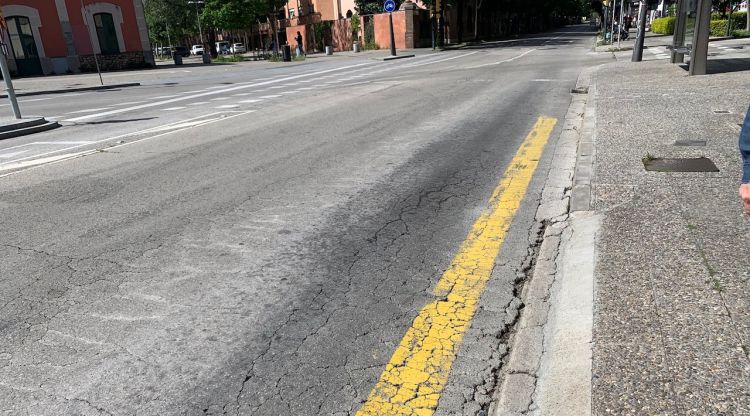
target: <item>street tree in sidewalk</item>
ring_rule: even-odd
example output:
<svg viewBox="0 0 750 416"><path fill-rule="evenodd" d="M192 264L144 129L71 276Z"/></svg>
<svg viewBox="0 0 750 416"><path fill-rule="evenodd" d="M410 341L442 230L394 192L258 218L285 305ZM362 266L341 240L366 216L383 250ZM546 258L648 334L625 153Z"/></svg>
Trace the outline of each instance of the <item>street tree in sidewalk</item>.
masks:
<svg viewBox="0 0 750 416"><path fill-rule="evenodd" d="M189 8L185 7L185 0L147 0L144 5L144 10L145 16L149 29L149 36L152 42L164 44L171 41L175 42L175 46L180 43L180 40L186 37L195 35L195 15Z"/></svg>
<svg viewBox="0 0 750 416"><path fill-rule="evenodd" d="M367 15L381 13L383 12L383 0L355 0L355 8L356 12L360 15ZM397 7L400 6L401 0L396 0Z"/></svg>

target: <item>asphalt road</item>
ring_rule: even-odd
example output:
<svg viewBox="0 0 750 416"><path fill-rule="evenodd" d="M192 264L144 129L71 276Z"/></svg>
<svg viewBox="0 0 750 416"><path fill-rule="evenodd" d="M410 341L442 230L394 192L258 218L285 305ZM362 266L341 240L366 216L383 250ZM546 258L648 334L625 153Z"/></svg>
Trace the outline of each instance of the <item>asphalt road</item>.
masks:
<svg viewBox="0 0 750 416"><path fill-rule="evenodd" d="M590 51L592 36L577 27L535 37L389 62L362 59L314 60L296 67L176 77L176 81L114 91L24 99L25 112L57 117L64 128L0 143L0 405L7 414L54 415L143 414L354 415L369 396L390 358L422 308L435 299L434 290L500 181L506 168L541 116L563 120L580 69L602 61ZM561 122L557 123L514 220L443 389L438 394L437 414L481 414L498 382L495 373L507 350L504 337L520 306L514 296L540 227L532 219Z"/></svg>

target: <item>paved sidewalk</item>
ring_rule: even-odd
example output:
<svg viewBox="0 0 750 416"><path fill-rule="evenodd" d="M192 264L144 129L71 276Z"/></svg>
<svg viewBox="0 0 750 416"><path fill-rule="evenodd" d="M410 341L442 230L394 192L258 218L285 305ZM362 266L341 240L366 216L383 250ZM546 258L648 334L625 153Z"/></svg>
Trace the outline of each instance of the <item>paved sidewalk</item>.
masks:
<svg viewBox="0 0 750 416"><path fill-rule="evenodd" d="M635 63L615 62L598 67L587 84L584 73L578 83L589 88L584 110L575 94L570 110L583 116L582 123L571 123L572 129L580 132L569 216L562 215L548 225L533 274L522 295L524 306L509 357L503 368L503 384L495 399L493 416L547 415L750 415L750 254L750 216L744 215L738 196L741 163L738 151L739 126L750 103L750 71L735 70L690 78L684 68L661 61ZM717 165L719 172L646 172L643 159L708 157ZM545 194L570 181L568 173L552 169ZM709 67L727 65L709 60ZM558 147L569 141L563 136ZM565 157L555 159L564 166Z"/></svg>
<svg viewBox="0 0 750 416"><path fill-rule="evenodd" d="M603 216L597 248L593 370L593 414L662 414L731 415L750 414L750 254L750 217L743 215L737 194L741 167L737 146L740 124L750 102L750 74L746 71L688 78L685 69L662 62L608 64L596 73L596 116L595 159L592 181L592 207ZM709 157L721 171L710 173L646 173L641 159L648 156L671 158Z"/></svg>

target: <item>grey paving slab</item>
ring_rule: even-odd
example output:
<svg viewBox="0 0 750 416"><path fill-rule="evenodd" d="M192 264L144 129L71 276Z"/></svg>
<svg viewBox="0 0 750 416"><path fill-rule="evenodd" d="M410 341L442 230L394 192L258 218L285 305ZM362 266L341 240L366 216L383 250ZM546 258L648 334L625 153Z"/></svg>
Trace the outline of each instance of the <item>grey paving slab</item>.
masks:
<svg viewBox="0 0 750 416"><path fill-rule="evenodd" d="M738 125L749 103L750 75L747 71L728 72L701 77L688 77L683 69L659 62L605 64L596 74L596 156L592 178L592 205L604 215L598 249L594 330L593 383L593 414L748 414L750 410L750 361L748 357L748 274L750 258L742 252L750 243L750 219L742 213L736 196L740 167L737 149ZM712 173L669 173L645 172L641 159L648 155L656 157L709 157L721 171ZM677 140L704 140L703 146L675 146Z"/></svg>

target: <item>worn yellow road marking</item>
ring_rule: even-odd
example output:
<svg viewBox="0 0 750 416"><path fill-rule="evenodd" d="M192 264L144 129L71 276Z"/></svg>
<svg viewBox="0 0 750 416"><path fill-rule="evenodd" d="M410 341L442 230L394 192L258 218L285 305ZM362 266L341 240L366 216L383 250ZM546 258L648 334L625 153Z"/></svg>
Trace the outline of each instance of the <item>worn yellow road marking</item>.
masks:
<svg viewBox="0 0 750 416"><path fill-rule="evenodd" d="M473 317L480 297L489 279L510 224L524 197L543 151L557 121L555 118L540 117L506 170L502 179L490 198L488 209L477 219L450 266L437 284L434 294L437 298L422 309L401 341L367 400L358 411L357 416L433 415L463 336Z"/></svg>

